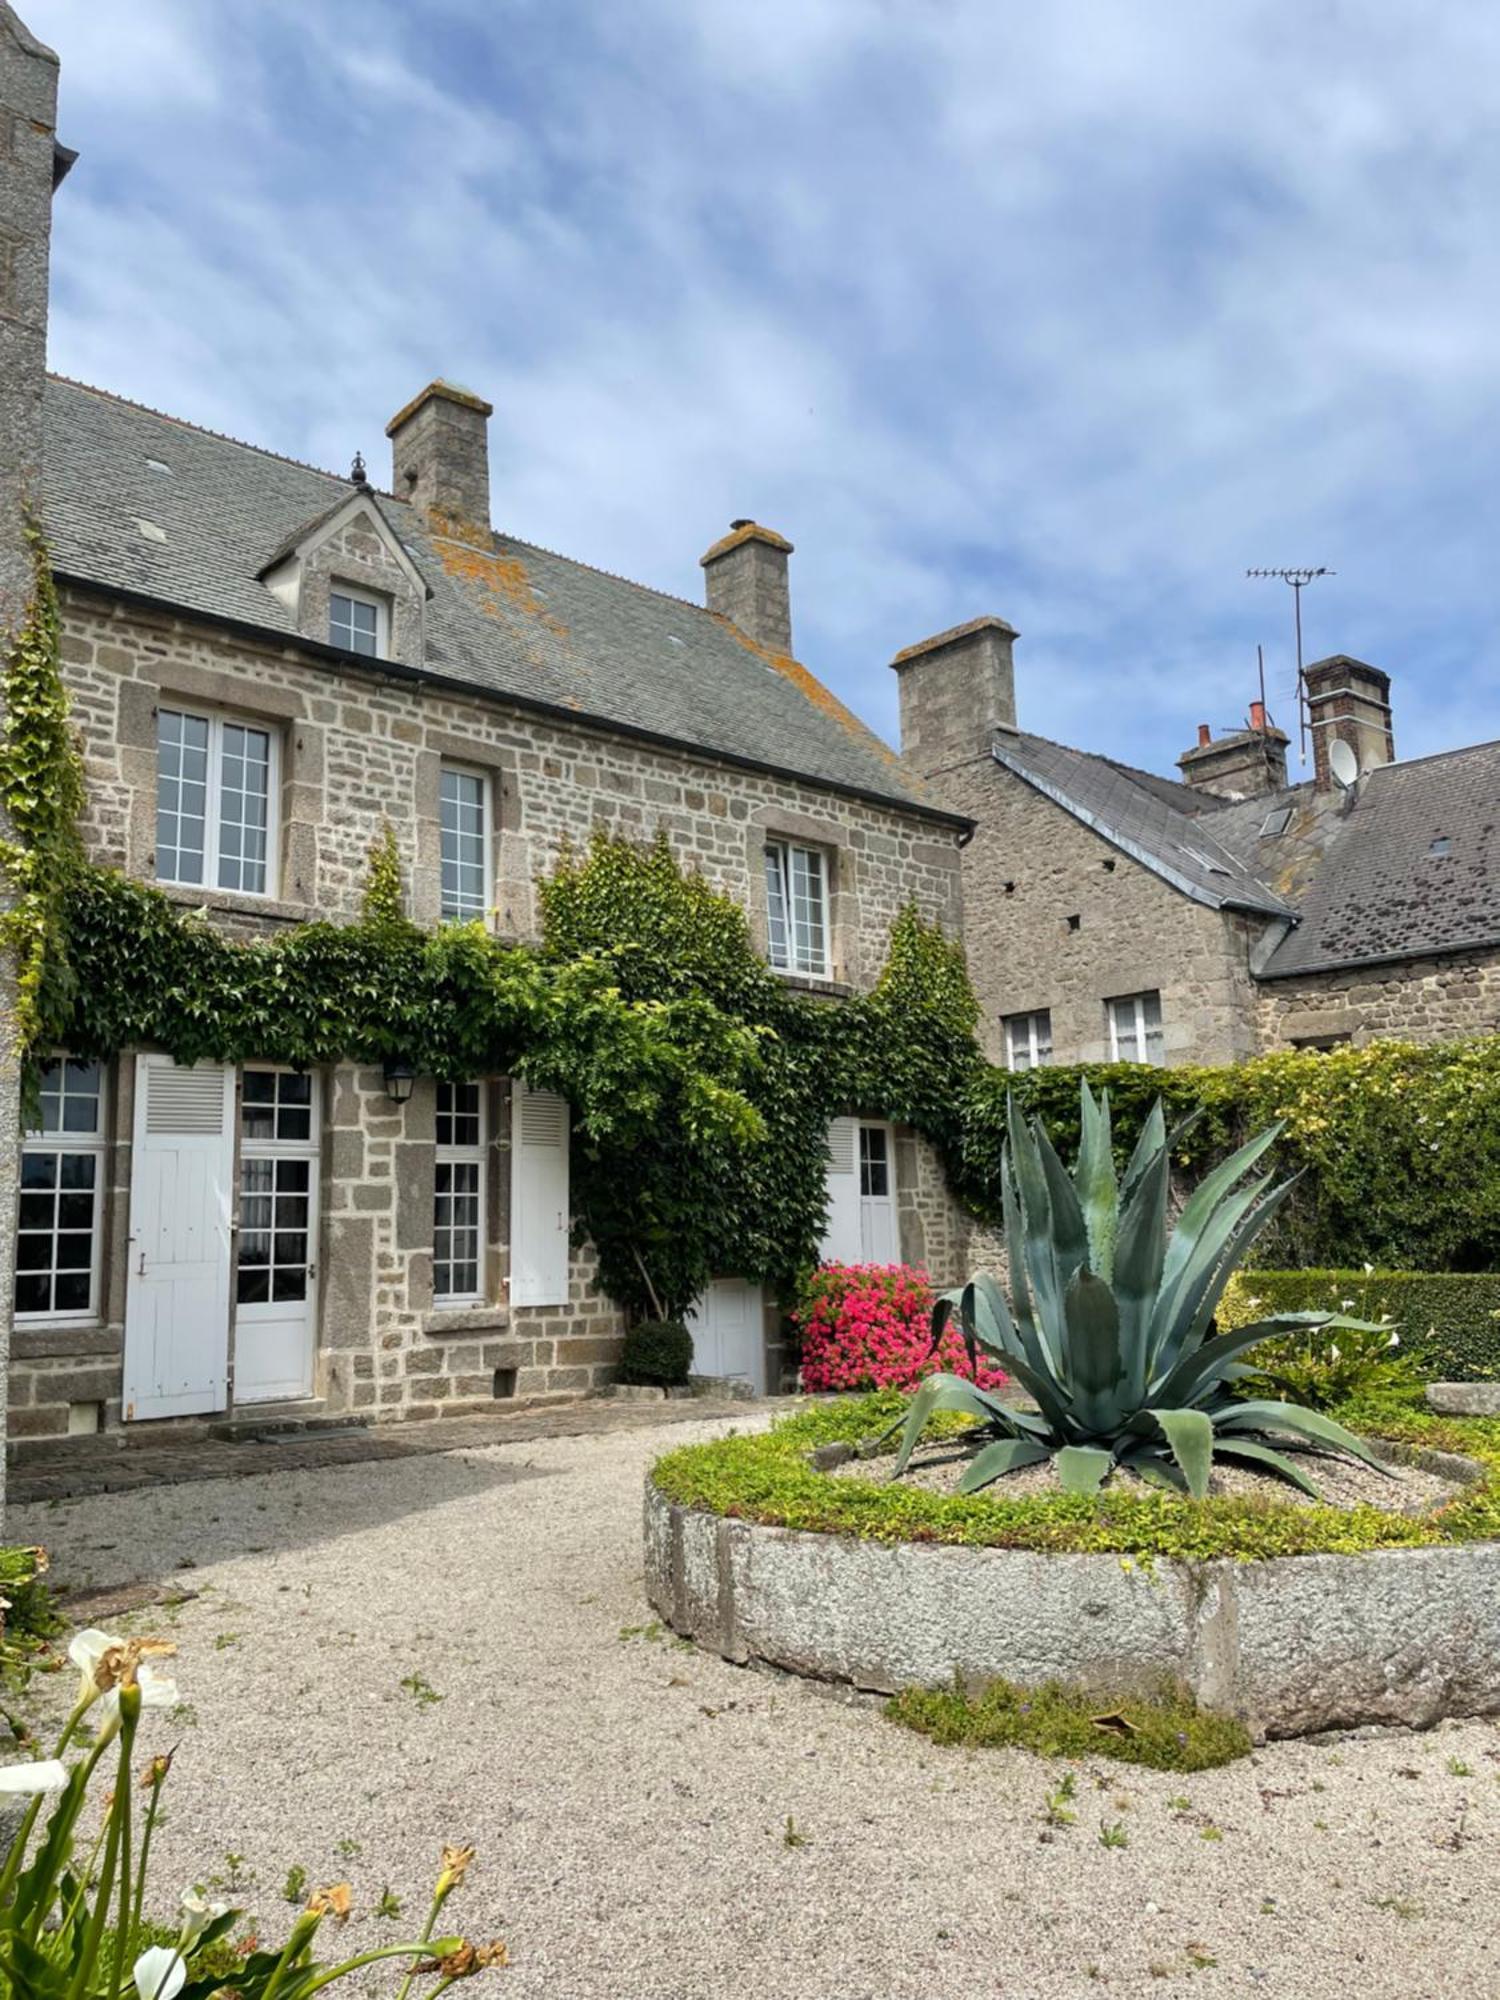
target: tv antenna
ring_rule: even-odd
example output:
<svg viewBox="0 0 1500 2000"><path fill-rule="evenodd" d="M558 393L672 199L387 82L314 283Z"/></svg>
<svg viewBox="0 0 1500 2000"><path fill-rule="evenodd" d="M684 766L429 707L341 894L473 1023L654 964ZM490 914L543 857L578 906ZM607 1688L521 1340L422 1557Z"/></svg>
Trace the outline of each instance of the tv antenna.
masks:
<svg viewBox="0 0 1500 2000"><path fill-rule="evenodd" d="M1296 683L1299 718L1299 757L1304 766L1307 760L1307 704L1303 665L1303 648L1301 610L1301 591L1313 581L1337 573L1325 566L1313 567L1248 568L1245 573L1248 579L1280 579L1292 589L1294 596L1295 645L1297 678Z"/></svg>

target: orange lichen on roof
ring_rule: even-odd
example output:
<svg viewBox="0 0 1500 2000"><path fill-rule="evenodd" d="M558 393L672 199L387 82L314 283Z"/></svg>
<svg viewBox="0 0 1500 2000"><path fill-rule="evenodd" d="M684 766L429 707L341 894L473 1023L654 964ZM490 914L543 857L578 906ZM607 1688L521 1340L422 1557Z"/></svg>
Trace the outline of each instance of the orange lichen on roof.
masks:
<svg viewBox="0 0 1500 2000"><path fill-rule="evenodd" d="M897 768L899 761L897 753L851 711L801 663L790 655L773 652L754 641L731 620L720 614L712 614L719 625L746 649L783 676L815 707L832 719L862 746L875 750L890 767Z"/></svg>
<svg viewBox="0 0 1500 2000"><path fill-rule="evenodd" d="M567 637L569 628L545 607L532 588L524 563L515 555L502 555L492 547L485 550L468 541L460 541L447 534L434 535L434 545L444 570L457 581L468 586L471 598L486 616L497 617L507 610L535 620L560 637Z"/></svg>
<svg viewBox="0 0 1500 2000"><path fill-rule="evenodd" d="M700 559L700 565L706 565L746 542L760 541L786 554L794 553L794 545L780 534L753 521L746 521L713 544Z"/></svg>
<svg viewBox="0 0 1500 2000"><path fill-rule="evenodd" d="M475 411L487 419L493 412L493 406L476 392L442 378L437 378L425 387L395 414L386 427L386 436L392 436L429 400L444 400Z"/></svg>
<svg viewBox="0 0 1500 2000"><path fill-rule="evenodd" d="M902 649L894 656L891 666L898 667L917 657L961 642L984 631L994 631L1013 640L1021 635L1008 622L994 614L981 616L912 644Z"/></svg>

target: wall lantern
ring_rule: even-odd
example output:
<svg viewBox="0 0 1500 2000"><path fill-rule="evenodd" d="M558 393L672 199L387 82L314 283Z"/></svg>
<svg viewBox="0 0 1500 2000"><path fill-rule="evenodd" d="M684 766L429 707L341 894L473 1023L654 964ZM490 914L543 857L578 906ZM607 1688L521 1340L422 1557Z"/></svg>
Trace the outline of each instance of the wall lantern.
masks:
<svg viewBox="0 0 1500 2000"><path fill-rule="evenodd" d="M404 1104L411 1098L416 1074L411 1064L403 1060L389 1059L384 1064L384 1082L389 1099L396 1104Z"/></svg>

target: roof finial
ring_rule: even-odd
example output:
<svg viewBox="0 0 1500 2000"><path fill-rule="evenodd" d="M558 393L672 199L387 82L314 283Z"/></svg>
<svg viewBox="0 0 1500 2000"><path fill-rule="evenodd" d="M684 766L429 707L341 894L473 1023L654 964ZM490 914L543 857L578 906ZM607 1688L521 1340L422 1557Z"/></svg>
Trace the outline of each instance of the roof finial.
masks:
<svg viewBox="0 0 1500 2000"><path fill-rule="evenodd" d="M350 481L357 486L364 486L368 483L365 465L361 451L356 450L353 459L349 475Z"/></svg>

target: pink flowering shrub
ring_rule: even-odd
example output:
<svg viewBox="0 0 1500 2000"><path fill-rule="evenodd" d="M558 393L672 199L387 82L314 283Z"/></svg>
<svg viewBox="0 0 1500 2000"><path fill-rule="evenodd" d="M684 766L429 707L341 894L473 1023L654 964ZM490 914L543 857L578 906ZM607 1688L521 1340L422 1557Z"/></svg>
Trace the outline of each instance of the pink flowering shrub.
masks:
<svg viewBox="0 0 1500 2000"><path fill-rule="evenodd" d="M892 1388L908 1391L929 1374L945 1371L970 1378L969 1358L960 1332L950 1324L936 1353L927 1355L934 1290L925 1269L904 1265L850 1265L831 1263L818 1266L801 1285L792 1317L801 1335L803 1387L814 1392ZM1004 1386L1008 1377L981 1354L976 1378L981 1388Z"/></svg>

